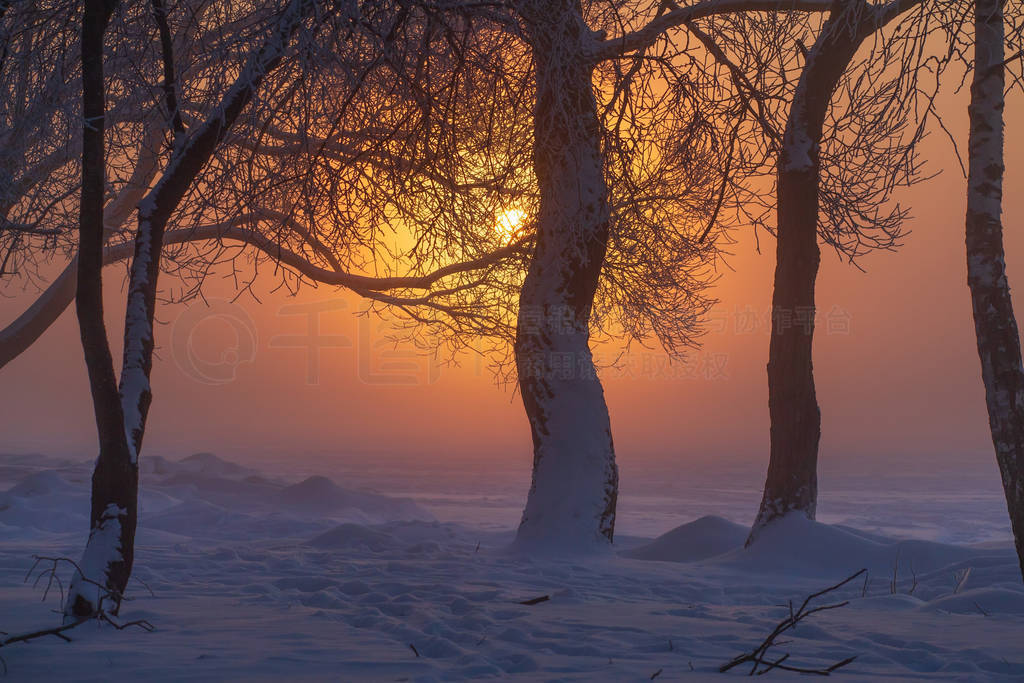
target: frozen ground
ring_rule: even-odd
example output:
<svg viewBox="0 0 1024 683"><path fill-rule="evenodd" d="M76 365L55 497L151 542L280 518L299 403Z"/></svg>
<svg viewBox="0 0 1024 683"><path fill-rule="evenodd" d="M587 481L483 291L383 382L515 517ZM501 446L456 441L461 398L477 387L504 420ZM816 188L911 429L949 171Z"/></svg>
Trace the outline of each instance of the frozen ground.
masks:
<svg viewBox="0 0 1024 683"><path fill-rule="evenodd" d="M426 463L313 461L243 467L206 454L177 461L145 457L136 575L153 591L136 582L121 617L149 619L158 629L153 634L84 626L66 644L54 638L3 648L9 680L252 680L425 681L491 677L530 680L651 680L718 680L717 666L756 645L788 611L783 605L867 567L870 575L836 595L851 604L803 621L780 649L796 665L821 665L857 655L842 676L862 680L1019 680L1024 677L1024 597L994 472L971 474L934 467L901 470L891 464L823 473L821 519L828 524L787 520L748 551L740 548L757 500L760 471L734 464L681 468L624 468L617 554L564 561L520 558L504 553L527 483L528 472L461 466L439 469ZM0 456L0 628L14 633L57 623L55 599L40 603L41 593L22 582L34 553L79 556L86 528L88 464L31 456ZM963 589L954 595L955 572L972 568ZM544 594L551 599L531 607L518 603ZM895 595L890 586L897 557L899 564Z"/></svg>

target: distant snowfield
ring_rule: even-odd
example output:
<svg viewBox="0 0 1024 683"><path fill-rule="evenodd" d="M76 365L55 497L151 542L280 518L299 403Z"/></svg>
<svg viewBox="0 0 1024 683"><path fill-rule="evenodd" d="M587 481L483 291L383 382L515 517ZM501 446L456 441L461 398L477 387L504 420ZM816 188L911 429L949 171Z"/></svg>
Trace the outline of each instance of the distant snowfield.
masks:
<svg viewBox="0 0 1024 683"><path fill-rule="evenodd" d="M857 655L841 675L862 680L1019 680L1024 678L1024 594L996 486L960 477L861 473L823 477L821 518L830 525L789 518L744 551L745 526L756 506L758 473L707 472L685 478L624 473L617 553L564 560L519 557L506 553L526 479L389 467L324 469L328 477L303 467L251 469L204 453L180 461L143 457L142 500L133 600L122 608L122 619L147 619L158 628L153 634L86 625L71 633L72 644L52 638L0 649L11 681L84 680L208 681L233 680L440 681L485 677L537 680L722 680L718 666L756 646L788 612L786 605L866 567L870 575L827 597L850 605L811 616L786 637L776 654L799 666L822 666ZM87 529L89 465L34 456L0 456L0 629L13 633L55 625L57 600L22 582L35 554L79 556ZM960 591L954 595L957 573L971 569ZM775 670L768 675L779 680L803 678ZM528 606L520 602L547 595L549 600Z"/></svg>

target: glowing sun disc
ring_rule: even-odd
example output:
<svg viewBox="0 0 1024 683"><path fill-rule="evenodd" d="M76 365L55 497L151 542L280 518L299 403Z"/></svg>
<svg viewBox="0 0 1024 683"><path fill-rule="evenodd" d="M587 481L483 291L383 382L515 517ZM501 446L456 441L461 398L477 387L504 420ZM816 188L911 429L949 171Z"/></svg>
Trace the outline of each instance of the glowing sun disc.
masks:
<svg viewBox="0 0 1024 683"><path fill-rule="evenodd" d="M495 229L504 244L509 244L516 238L526 218L526 214L522 210L511 208L499 211L496 217Z"/></svg>

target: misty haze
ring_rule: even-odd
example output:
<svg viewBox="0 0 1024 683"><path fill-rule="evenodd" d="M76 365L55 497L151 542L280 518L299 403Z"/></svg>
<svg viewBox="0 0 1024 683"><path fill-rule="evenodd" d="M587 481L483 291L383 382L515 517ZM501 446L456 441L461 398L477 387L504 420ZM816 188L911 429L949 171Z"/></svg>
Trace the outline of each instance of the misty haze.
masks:
<svg viewBox="0 0 1024 683"><path fill-rule="evenodd" d="M219 0L0 0L0 481L0 668L9 680L672 681L762 674L784 681L825 674L873 680L1021 680L1024 676L1024 370L1011 290L1024 274L1024 126L1024 4L1019 0L355 0L242 3Z"/></svg>

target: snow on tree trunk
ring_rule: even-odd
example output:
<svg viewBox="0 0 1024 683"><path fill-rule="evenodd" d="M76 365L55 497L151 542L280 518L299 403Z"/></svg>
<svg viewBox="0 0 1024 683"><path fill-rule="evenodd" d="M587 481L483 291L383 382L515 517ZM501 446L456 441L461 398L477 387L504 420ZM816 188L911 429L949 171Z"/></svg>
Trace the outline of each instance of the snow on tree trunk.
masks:
<svg viewBox="0 0 1024 683"><path fill-rule="evenodd" d="M592 86L592 65L586 56L594 38L584 22L578 1L564 0L560 2L529 2L523 9L533 43L536 83L534 166L541 193L536 249L521 291L515 350L521 393L531 428L534 450L532 483L516 540L516 547L565 551L607 546L613 538L618 479L607 407L589 346L589 319L608 239L609 212L600 145L600 129Z"/></svg>
<svg viewBox="0 0 1024 683"><path fill-rule="evenodd" d="M153 190L139 205L139 223L131 271L125 321L124 354L120 386L121 402L125 420L124 426L133 460L140 451L152 395L150 381L154 349L153 328L159 266L167 223L183 198L266 76L278 66L298 26L315 8L312 0L292 0L281 15L275 30L261 49L251 57L218 106L176 149L171 161Z"/></svg>
<svg viewBox="0 0 1024 683"><path fill-rule="evenodd" d="M105 185L103 35L116 2L112 0L86 0L82 28L83 137L79 256L76 307L98 430L100 451L93 474L89 540L82 560L72 580L65 610L72 617L88 616L99 611L104 597L113 596L112 612L116 612L118 596L122 594L131 571L134 546L138 471L124 438L124 424L111 354L103 317L102 294L102 276L104 239L103 202Z"/></svg>
<svg viewBox="0 0 1024 683"><path fill-rule="evenodd" d="M154 203L149 197L140 208L139 227L135 242L135 252L131 267L125 323L123 360L120 385L121 404L124 414L124 430L132 461L137 462L152 396L150 384L154 348L153 325L163 230L169 215L162 221L154 222Z"/></svg>
<svg viewBox="0 0 1024 683"><path fill-rule="evenodd" d="M752 543L762 528L773 520L793 512L815 519L817 496L817 460L820 431L820 412L816 399L812 361L815 306L814 292L820 257L817 239L820 169L820 145L824 123L833 92L863 39L879 25L874 14L861 0L837 1L808 56L794 95L784 135L777 174L777 260L774 283L768 371L770 427L770 459L761 506L746 544Z"/></svg>
<svg viewBox="0 0 1024 683"><path fill-rule="evenodd" d="M1001 0L975 0L975 58L970 107L969 168L966 226L967 265L978 351L981 364L991 432L1022 572L1024 577L1024 380L1019 337L1006 275L1001 220L1003 171L1004 49L1003 10Z"/></svg>
<svg viewBox="0 0 1024 683"><path fill-rule="evenodd" d="M281 15L276 28L261 49L251 57L221 102L176 151L158 183L139 205L139 219L125 315L124 356L120 384L113 401L105 394L102 403L94 399L98 416L101 409L116 409L121 418L114 435L112 423L100 429L101 439L108 438L111 444L108 450L103 447L94 472L92 495L93 526L81 566L85 580L77 574L69 593L68 611L77 616L93 615L101 606L95 598L103 593L95 583L103 584L115 597L124 593L133 561L138 499L138 459L152 397L150 382L154 348L153 327L159 267L165 229L174 211L267 74L279 64L294 32L315 7L311 0L293 0ZM93 229L95 246L88 253L92 266L87 265L87 251L80 249L79 276L79 298L82 294L83 268L95 269L97 280L102 266L102 197L100 193L98 228Z"/></svg>

